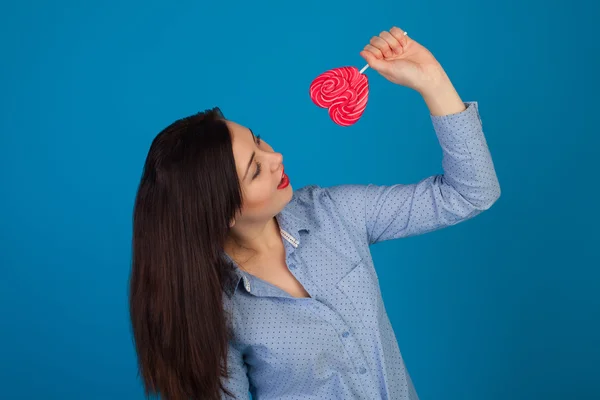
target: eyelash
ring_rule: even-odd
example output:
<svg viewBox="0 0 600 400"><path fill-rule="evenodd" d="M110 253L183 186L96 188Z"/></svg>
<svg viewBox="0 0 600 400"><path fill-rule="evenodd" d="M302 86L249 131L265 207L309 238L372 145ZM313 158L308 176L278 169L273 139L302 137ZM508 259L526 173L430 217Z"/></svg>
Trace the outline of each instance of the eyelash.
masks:
<svg viewBox="0 0 600 400"><path fill-rule="evenodd" d="M257 161L257 170L254 176L253 175L253 180L260 174L261 170L261 166L260 162ZM261 141L261 136L259 135L256 136L257 140L257 145L260 145Z"/></svg>

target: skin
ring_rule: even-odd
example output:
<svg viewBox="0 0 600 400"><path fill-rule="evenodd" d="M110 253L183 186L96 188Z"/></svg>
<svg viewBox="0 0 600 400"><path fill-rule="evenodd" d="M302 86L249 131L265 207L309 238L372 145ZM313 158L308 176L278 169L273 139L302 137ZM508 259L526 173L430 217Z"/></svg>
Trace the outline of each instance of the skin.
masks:
<svg viewBox="0 0 600 400"><path fill-rule="evenodd" d="M283 243L275 217L291 199L293 193L291 184L283 190L276 190L281 178L282 166L282 154L275 152L263 139L260 145L255 143L249 129L232 121L227 121L233 140L233 149L238 175L242 183L243 194L243 203L242 212L231 223L231 231L226 241L225 250L234 260L241 255L248 255L255 265L283 254ZM371 39L359 53L372 68L392 83L413 89L420 93L429 109L431 115L442 116L461 112L465 110L465 106L443 68L430 51L407 35L399 27L393 27L388 31L384 31ZM256 158L247 176L242 180L246 171L246 166L253 150L257 152ZM262 164L262 172L254 181L250 179L256 171L256 160Z"/></svg>
<svg viewBox="0 0 600 400"><path fill-rule="evenodd" d="M256 137L249 128L232 121L226 121L232 137L232 148L235 160L238 177L241 183L243 195L242 210L230 224L231 229L225 244L225 251L235 259L251 257L254 261L268 258L268 254L275 254L281 251L283 244L278 224L275 217L289 202L292 198L293 190L291 182L285 189L276 189L281 180L283 168L283 155L275 151L262 137L259 144ZM247 166L253 151L256 155L247 173ZM257 162L261 165L260 174L253 179L257 171Z"/></svg>
<svg viewBox="0 0 600 400"><path fill-rule="evenodd" d="M409 36L401 28L393 27L388 31L382 31L379 36L372 37L359 54L368 62L369 66L391 82L406 87L413 89L420 93L429 109L431 115L440 116L463 112L466 108L442 66L430 51Z"/></svg>

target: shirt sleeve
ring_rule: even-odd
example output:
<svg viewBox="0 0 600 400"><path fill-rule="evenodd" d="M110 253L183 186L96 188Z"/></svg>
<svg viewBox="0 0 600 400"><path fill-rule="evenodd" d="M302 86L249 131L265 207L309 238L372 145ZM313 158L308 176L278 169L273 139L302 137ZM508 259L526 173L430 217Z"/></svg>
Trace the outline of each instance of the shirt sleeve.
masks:
<svg viewBox="0 0 600 400"><path fill-rule="evenodd" d="M466 110L458 113L442 116L430 116L443 153L442 164L443 174L430 176L417 183L386 186L370 184L366 185L351 184L322 188L331 199L342 218L349 220L366 235L369 244L421 234L459 223L473 217L490 208L500 195L500 188L492 160L483 132L477 102L465 102Z"/></svg>
<svg viewBox="0 0 600 400"><path fill-rule="evenodd" d="M223 380L223 386L235 395L235 399L239 400L250 400L249 385L249 381L247 375L247 367L243 359L241 352L234 346L230 342L227 357L229 378ZM221 400L232 400L234 399L223 392L221 392Z"/></svg>

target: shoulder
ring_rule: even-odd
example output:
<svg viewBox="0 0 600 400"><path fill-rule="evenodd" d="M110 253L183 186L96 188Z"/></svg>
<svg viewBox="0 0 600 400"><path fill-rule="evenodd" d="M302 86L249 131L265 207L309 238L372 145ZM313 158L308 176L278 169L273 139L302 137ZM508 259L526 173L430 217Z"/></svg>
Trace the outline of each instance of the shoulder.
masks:
<svg viewBox="0 0 600 400"><path fill-rule="evenodd" d="M320 190L322 190L321 186L314 184L310 184L312 185L307 185L298 189L296 189L293 193L293 199L299 201L304 201L311 198Z"/></svg>
<svg viewBox="0 0 600 400"><path fill-rule="evenodd" d="M324 187L314 184L302 187L294 192L293 200L301 205L316 207L326 207L331 206L336 207L343 206L341 207L355 206L353 208L359 205L364 205L364 197L369 188L376 186L371 184L341 184L328 187Z"/></svg>
<svg viewBox="0 0 600 400"><path fill-rule="evenodd" d="M299 210L316 210L331 207L331 197L329 192L329 188L325 188L315 184L311 184L298 189L294 192L292 201L294 209Z"/></svg>
<svg viewBox="0 0 600 400"><path fill-rule="evenodd" d="M331 198L336 201L338 197L351 197L357 194L362 194L367 187L375 185L371 184L341 184L328 187L324 187L314 184L310 184L294 191L294 198L302 201L303 200L318 198Z"/></svg>
<svg viewBox="0 0 600 400"><path fill-rule="evenodd" d="M294 194L294 200L291 208L299 214L304 216L308 219L315 221L320 221L321 223L332 222L352 225L356 228L361 228L364 224L365 201L364 203L365 191L372 185L354 184L343 184L327 187L323 187L315 184L311 184L297 190Z"/></svg>

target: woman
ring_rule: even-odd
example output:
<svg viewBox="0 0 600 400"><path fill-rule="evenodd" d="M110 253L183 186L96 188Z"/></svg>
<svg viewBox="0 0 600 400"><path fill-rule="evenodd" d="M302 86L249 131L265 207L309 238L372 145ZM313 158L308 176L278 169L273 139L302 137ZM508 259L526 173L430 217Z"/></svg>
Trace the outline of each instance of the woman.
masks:
<svg viewBox="0 0 600 400"><path fill-rule="evenodd" d="M501 194L475 102L463 103L439 63L429 51L395 27L372 38L361 53L370 66L392 82L417 90L423 96L443 151L443 175L431 176L416 184L387 186L365 185L343 185L327 188L311 185L293 192L282 163L282 157L248 128L226 119L217 108L176 121L155 138L148 155L135 204L130 309L140 373L147 394L160 394L165 399L247 399L249 390L255 399L418 399L406 369L382 300L368 245L378 242L420 234L464 221L489 208Z"/></svg>

